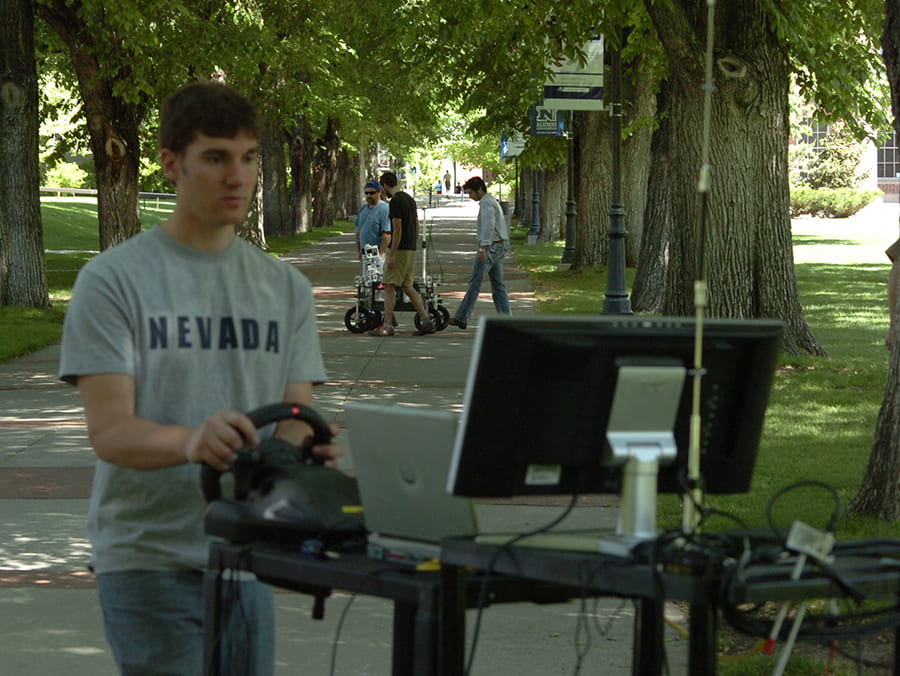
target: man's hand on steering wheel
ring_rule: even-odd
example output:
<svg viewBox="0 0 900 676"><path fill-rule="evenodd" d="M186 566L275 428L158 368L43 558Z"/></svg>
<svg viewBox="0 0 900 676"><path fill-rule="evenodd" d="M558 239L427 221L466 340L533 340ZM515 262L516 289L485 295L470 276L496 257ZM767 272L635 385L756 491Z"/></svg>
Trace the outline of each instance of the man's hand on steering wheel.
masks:
<svg viewBox="0 0 900 676"><path fill-rule="evenodd" d="M344 454L345 450L343 446L339 444L333 443L340 430L336 423L328 423L328 429L332 438L329 443L312 445L313 439L313 435L311 432L304 440L302 445L310 450L311 453L317 458L321 458L325 465L336 468L338 459Z"/></svg>
<svg viewBox="0 0 900 676"><path fill-rule="evenodd" d="M255 446L260 444L256 426L246 415L235 411L219 411L205 420L201 426L194 429L189 435L184 448L185 458L192 463L204 462L220 472L226 471L231 467L236 451L248 446Z"/></svg>
<svg viewBox="0 0 900 676"><path fill-rule="evenodd" d="M245 415L232 412L220 412L206 420L202 426L192 431L185 452L187 457L194 462L202 462L201 486L208 503L222 496L219 480L222 473L231 471L236 452L249 446L263 453L283 450L285 442L299 451L297 459L303 462L336 466L337 460L344 452L343 446L331 442L340 430L335 423L326 423L319 413L307 406L288 402L280 402L255 409ZM260 443L256 429L275 422L279 423L274 438ZM272 448L265 448L268 442L275 442L282 439L281 444L272 444Z"/></svg>

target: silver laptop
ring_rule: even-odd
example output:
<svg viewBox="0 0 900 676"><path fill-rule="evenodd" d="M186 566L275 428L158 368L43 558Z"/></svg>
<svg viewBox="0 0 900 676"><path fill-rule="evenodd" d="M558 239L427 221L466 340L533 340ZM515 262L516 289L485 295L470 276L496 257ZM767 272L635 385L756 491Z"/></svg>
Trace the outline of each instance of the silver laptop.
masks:
<svg viewBox="0 0 900 676"><path fill-rule="evenodd" d="M354 469L369 534L367 550L375 558L416 564L440 557L440 541L447 536L474 536L478 531L474 505L471 499L449 495L446 489L449 468L458 426L458 415L444 411L400 405L381 405L359 402L347 402L344 408Z"/></svg>

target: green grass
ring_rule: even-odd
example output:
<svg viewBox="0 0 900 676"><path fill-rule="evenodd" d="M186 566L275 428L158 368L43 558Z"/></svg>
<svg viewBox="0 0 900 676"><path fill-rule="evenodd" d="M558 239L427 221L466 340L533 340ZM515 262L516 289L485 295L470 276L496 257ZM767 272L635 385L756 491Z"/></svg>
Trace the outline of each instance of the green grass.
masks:
<svg viewBox="0 0 900 676"><path fill-rule="evenodd" d="M888 319L886 283L889 267L882 251L896 236L896 225L886 233L847 227L846 221L810 221L794 225L794 249L799 292L807 319L816 338L830 354L830 359L782 355L773 386L750 493L742 496L706 496L706 504L756 527L766 525L770 503L778 491L798 481L819 481L834 488L843 508L859 489L873 441L876 420L882 399L888 363L884 340ZM557 271L564 245L560 243L525 246L527 229L515 228L512 243L518 263L528 270L543 312L601 313L607 284L606 270ZM803 487L786 492L770 508L778 526L788 527L796 518L819 528L827 524L835 505L831 493L818 487ZM842 540L881 536L900 537L900 524L866 518L839 521L836 536ZM724 676L760 676L773 672L774 658L759 653L739 659L720 659L718 672ZM802 644L789 661L785 672L797 676L822 675L826 651ZM735 632L723 622L719 632L720 653L740 654L750 650L756 639ZM681 502L677 495L660 495L659 500L659 526L675 529L681 525ZM857 674L856 665L841 658L830 671L835 676ZM713 517L705 530L728 530L736 525L729 517ZM630 289L633 270L627 272Z"/></svg>
<svg viewBox="0 0 900 676"><path fill-rule="evenodd" d="M82 265L99 251L99 241L96 199L77 198L42 198L41 203L47 278L51 308L45 310L13 307L0 307L0 362L16 358L59 340L62 332L62 322L75 278ZM268 238L269 252L274 256L280 256L292 250L302 248L325 238L353 230L351 221L337 221L334 226L292 236ZM141 207L142 227L146 229L165 220L171 212L171 205L146 202Z"/></svg>
<svg viewBox="0 0 900 676"><path fill-rule="evenodd" d="M22 308L5 306L0 308L0 361L18 357L55 342L61 336L63 319L65 312L65 304L55 304L49 309Z"/></svg>
<svg viewBox="0 0 900 676"><path fill-rule="evenodd" d="M798 283L805 313L816 338L831 355L830 359L782 356L773 387L751 491L748 496L715 496L716 506L742 516L748 523L763 524L769 498L778 490L798 479L821 481L835 488L843 506L855 495L866 468L883 393L889 357L883 342L888 320L886 288L888 265L842 265L807 262L796 264ZM805 489L791 492L777 501L776 520L786 527L796 518L818 527L826 525L833 505L830 496L821 489ZM844 539L881 535L900 536L900 525L861 518L840 522L838 536Z"/></svg>
<svg viewBox="0 0 900 676"><path fill-rule="evenodd" d="M826 222L821 240L821 256L817 256L817 237L813 232L796 236L796 269L801 299L811 330L832 358L782 356L772 392L750 494L734 496L707 496L707 504L754 525L765 525L770 500L780 489L800 479L821 481L835 488L843 506L856 494L866 467L885 383L888 358L883 342L888 320L886 281L889 267L882 253L889 240L873 244L864 231L857 234L840 224L843 230L840 241L829 231L839 225ZM518 263L528 270L543 312L601 313L607 284L605 269L557 271L563 248L562 242L525 246L527 229L514 227L513 246ZM822 489L802 488L780 497L771 512L782 527L798 518L819 528L827 524L834 506L831 495ZM888 523L861 518L839 522L838 538L847 539L877 535L900 536L900 523ZM677 496L664 495L660 497L660 525L675 528L681 523L681 502ZM732 528L735 522L722 518L720 527L713 521L709 528ZM627 279L630 286L634 270L628 271ZM886 263L875 263L878 255Z"/></svg>
<svg viewBox="0 0 900 676"><path fill-rule="evenodd" d="M888 319L886 284L888 266L882 252L896 234L847 227L846 222L809 220L794 226L796 271L803 309L815 336L830 354L831 359L782 356L776 375L750 494L739 496L708 496L706 503L756 526L765 524L770 501L778 490L798 480L818 480L834 487L843 505L855 494L865 470L884 387L888 358L883 342ZM44 200L43 209L48 282L53 306L49 311L0 307L0 362L58 340L64 311L76 273L98 247L96 208L88 202L69 200ZM528 271L543 312L597 313L602 310L606 287L606 269L558 271L563 243L525 245L527 229L514 228L513 245L518 263ZM773 508L775 519L784 526L798 518L819 528L828 521L833 507L831 496L819 488L806 488L788 493ZM291 237L268 239L271 254L278 256L353 228L347 221L330 228ZM839 523L838 539L900 535L900 524L855 519ZM722 676L771 673L772 658L757 655L739 662L721 663ZM680 524L681 505L676 496L660 496L660 525L672 528ZM821 674L823 662L800 655L792 658L787 671L792 674ZM167 210L145 209L144 224L163 221ZM836 669L832 673L841 676L855 671ZM733 522L722 518L722 528L732 528ZM731 652L742 650L737 646L723 646ZM629 288L635 271L627 271ZM722 632L723 641L735 638Z"/></svg>
<svg viewBox="0 0 900 676"><path fill-rule="evenodd" d="M526 245L528 228L514 227L511 232L511 241L518 264L529 272L529 277L535 289L541 311L545 313L569 313L592 314L602 312L607 284L606 267L570 270L557 270L563 254L564 242L540 243L530 246ZM626 271L626 281L630 289L634 276L634 269L629 267Z"/></svg>
<svg viewBox="0 0 900 676"><path fill-rule="evenodd" d="M312 231L289 236L269 237L267 241L268 251L275 256L281 256L293 250L302 248L334 236L353 231L355 225L350 221L336 221L333 226L325 228L317 228Z"/></svg>
<svg viewBox="0 0 900 676"><path fill-rule="evenodd" d="M882 344L887 323L886 279L889 266L883 260L884 235L846 227L842 222L809 220L795 230L795 250L798 284L806 316L818 340L830 353L831 359L782 356L771 397L751 492L742 496L709 496L708 503L749 523L764 525L769 501L778 490L799 478L832 484L844 505L855 493L865 470L883 392L888 355ZM46 200L42 205L47 250L46 259L52 306L50 310L0 309L0 360L10 359L59 339L61 321L76 273L97 249L96 206L85 200ZM525 246L527 229L514 227L513 244L519 264L528 270L543 312L592 313L601 312L606 288L605 269L557 271L563 248L562 242ZM832 509L831 497L823 491L804 488L781 497L774 512L778 520L800 518L818 527L826 523ZM279 255L353 228L349 222L338 222L334 227L284 238L269 238L271 255ZM844 538L900 534L900 525L863 519L841 522L838 535ZM676 496L661 496L661 525L674 526L680 522L680 503ZM160 222L169 212L146 207L143 215L145 223ZM626 275L630 286L633 269Z"/></svg>
<svg viewBox="0 0 900 676"><path fill-rule="evenodd" d="M96 198L41 198L41 209L43 228L44 246L47 251L91 251L95 252L99 250L99 240ZM141 206L142 227L146 229L166 219L171 212L171 206L163 202L157 207L155 202L147 202Z"/></svg>

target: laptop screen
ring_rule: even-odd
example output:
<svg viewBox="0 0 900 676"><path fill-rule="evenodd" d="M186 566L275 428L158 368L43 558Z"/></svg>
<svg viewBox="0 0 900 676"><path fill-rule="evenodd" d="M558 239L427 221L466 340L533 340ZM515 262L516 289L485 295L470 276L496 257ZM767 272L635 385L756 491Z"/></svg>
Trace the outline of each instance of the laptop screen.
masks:
<svg viewBox="0 0 900 676"><path fill-rule="evenodd" d="M474 504L469 499L449 495L445 489L458 425L458 416L453 413L417 407L396 405L387 406L360 402L346 402L345 415L349 437L349 451L361 498L366 526L369 531L383 535L422 541L438 542L445 537L473 535L477 532Z"/></svg>

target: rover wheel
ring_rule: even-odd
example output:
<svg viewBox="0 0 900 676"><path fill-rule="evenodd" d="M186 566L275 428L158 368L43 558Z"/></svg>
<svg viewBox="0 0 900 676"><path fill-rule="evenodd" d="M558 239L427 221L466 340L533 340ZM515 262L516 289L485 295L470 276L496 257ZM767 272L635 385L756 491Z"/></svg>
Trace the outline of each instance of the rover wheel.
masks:
<svg viewBox="0 0 900 676"><path fill-rule="evenodd" d="M438 331L444 330L449 324L450 314L446 307L442 306L437 306L436 311L437 316L433 316L433 320Z"/></svg>
<svg viewBox="0 0 900 676"><path fill-rule="evenodd" d="M382 315L380 311L376 310L369 310L366 314L368 319L367 326L367 330L375 330L381 325L382 321Z"/></svg>
<svg viewBox="0 0 900 676"><path fill-rule="evenodd" d="M364 311L357 311L356 307L351 307L344 316L344 322L347 329L353 333L363 333L369 329L370 314Z"/></svg>
<svg viewBox="0 0 900 676"><path fill-rule="evenodd" d="M429 315L437 331L441 330L446 326L446 322L449 321L449 311L447 314L447 318L444 320L442 313L437 309L433 307L429 307ZM416 313L414 317L414 322L417 329L421 329L421 317Z"/></svg>

